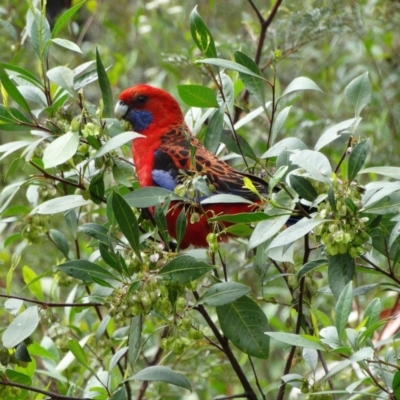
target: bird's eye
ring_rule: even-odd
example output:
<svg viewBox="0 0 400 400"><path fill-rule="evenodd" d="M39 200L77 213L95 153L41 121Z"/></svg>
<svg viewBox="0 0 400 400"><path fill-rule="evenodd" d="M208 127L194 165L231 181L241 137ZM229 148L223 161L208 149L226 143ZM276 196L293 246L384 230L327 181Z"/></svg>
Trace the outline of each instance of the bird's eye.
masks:
<svg viewBox="0 0 400 400"><path fill-rule="evenodd" d="M148 97L144 95L140 95L136 97L135 101L137 104L142 105L146 103L148 99Z"/></svg>

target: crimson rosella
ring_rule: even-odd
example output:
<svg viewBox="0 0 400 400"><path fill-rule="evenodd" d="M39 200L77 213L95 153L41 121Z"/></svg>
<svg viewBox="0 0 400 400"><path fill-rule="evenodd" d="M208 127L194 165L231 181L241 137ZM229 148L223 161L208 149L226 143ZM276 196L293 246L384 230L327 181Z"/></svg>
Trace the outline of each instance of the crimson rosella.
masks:
<svg viewBox="0 0 400 400"><path fill-rule="evenodd" d="M259 196L244 186L244 177L249 178L256 189L265 198L268 194L268 184L262 179L254 175L240 172L233 168L209 151L194 137L185 123L183 114L177 101L168 93L160 89L144 84L140 84L123 91L119 96L119 100L115 107L116 118L128 120L133 130L145 136L133 140L132 146L133 158L140 186L158 186L172 191L188 177L192 176L203 176L212 189L212 195L219 194L233 194L251 201L253 204L243 203L223 203L201 204L199 199L190 203L172 201L166 216L168 231L171 236L176 238L176 221L181 211L185 207L187 221L185 234L181 242L181 248L185 248L191 245L195 247L208 247L207 235L211 233L217 233L219 242L228 240L228 234L222 232L225 225L209 223L208 218L223 214L235 214L252 211L258 207L260 200ZM192 214L197 213L196 218L191 218Z"/></svg>

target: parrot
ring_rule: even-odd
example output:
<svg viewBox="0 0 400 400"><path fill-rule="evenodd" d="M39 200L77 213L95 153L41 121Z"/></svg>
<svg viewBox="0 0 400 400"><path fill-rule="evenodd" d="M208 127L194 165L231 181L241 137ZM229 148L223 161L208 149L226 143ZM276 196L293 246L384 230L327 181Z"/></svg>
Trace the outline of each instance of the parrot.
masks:
<svg viewBox="0 0 400 400"><path fill-rule="evenodd" d="M210 244L210 233L219 242L227 241L230 235L223 230L231 224L226 222L210 223L209 218L220 215L250 212L259 208L263 197L267 197L269 192L268 183L258 176L238 171L204 147L185 124L184 115L177 101L167 91L145 84L139 84L122 91L118 98L114 111L116 118L128 121L134 131L144 136L135 138L132 142L132 155L140 187L156 186L173 191L190 177L203 177L211 189L211 197L218 194L227 194L239 196L248 201L244 202L202 204L203 196L193 196L190 202L184 201L171 201L166 216L168 232L175 240L177 236L176 227L177 219L183 209L186 214L186 229L180 244L182 250L191 245L196 248L208 248ZM253 190L244 185L244 178L250 179Z"/></svg>

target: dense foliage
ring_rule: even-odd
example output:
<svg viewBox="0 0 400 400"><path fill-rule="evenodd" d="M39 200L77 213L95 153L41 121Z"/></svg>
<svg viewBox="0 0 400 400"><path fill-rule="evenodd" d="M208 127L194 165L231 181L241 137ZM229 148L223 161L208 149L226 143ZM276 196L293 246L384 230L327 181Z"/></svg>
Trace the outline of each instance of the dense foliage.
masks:
<svg viewBox="0 0 400 400"><path fill-rule="evenodd" d="M66 1L67 9L54 9L58 2L8 1L0 8L1 89L0 122L0 154L2 178L0 201L0 285L1 289L0 398L5 399L73 399L214 398L335 399L400 398L396 316L400 278L397 270L400 253L400 168L396 166L400 107L398 78L399 44L395 31L400 16L398 1L341 1L273 2L267 10L254 0L204 3L166 1L136 2ZM198 191L207 196L211 190L200 176L191 176L172 193L162 188L139 188L128 144L138 135L112 115L118 92L141 81L165 88L181 101L188 126L207 148L240 170L253 172L270 183L270 198L260 197L261 206L256 212L212 217L215 233L209 236L209 249L178 249L187 225L183 216L177 220L177 241L172 244L166 228L165 213L172 198L189 202L187 193ZM219 244L220 220L232 224L224 230L236 235L229 243ZM221 195L204 201L231 202L233 197ZM242 184L257 192L246 179Z"/></svg>

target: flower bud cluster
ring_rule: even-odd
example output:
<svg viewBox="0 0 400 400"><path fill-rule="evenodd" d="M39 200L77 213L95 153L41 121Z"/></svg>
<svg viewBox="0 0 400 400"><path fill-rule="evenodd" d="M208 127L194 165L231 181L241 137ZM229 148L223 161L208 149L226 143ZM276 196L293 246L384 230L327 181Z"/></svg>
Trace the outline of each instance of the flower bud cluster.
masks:
<svg viewBox="0 0 400 400"><path fill-rule="evenodd" d="M172 308L170 300L168 298L168 290L162 282L158 282L154 276L148 275L142 279L140 287L132 293L129 292L129 286L124 286L114 291L112 295L107 299L110 305L109 312L111 316L114 316L117 322L121 322L128 318L140 314L148 314L153 310L163 315L168 315Z"/></svg>
<svg viewBox="0 0 400 400"><path fill-rule="evenodd" d="M50 217L47 215L33 214L35 215L29 215L25 220L26 224L22 230L22 237L27 240L30 244L39 242L40 236L45 234L49 230L50 224Z"/></svg>
<svg viewBox="0 0 400 400"><path fill-rule="evenodd" d="M321 242L326 246L326 250L329 255L345 254L347 253L354 258L362 254L371 249L370 238L367 227L368 218L360 216L360 209L362 208L361 197L361 188L355 183L350 185L337 181L334 184L334 192L335 200L331 201L327 200L319 204L318 210L319 212L318 218L330 220L316 227L314 231L317 240Z"/></svg>

